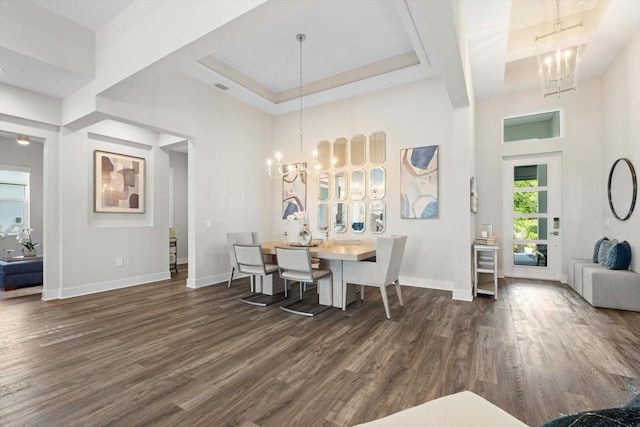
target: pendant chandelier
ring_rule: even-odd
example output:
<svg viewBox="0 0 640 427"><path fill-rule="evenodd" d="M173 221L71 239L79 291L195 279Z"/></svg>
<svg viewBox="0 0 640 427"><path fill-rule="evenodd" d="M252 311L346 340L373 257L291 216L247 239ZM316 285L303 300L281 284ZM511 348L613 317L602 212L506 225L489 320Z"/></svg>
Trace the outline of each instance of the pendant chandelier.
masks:
<svg viewBox="0 0 640 427"><path fill-rule="evenodd" d="M581 49L580 36L582 32L583 22L564 28L560 16L560 9L559 0L556 0L556 19L553 32L540 36L535 37L538 65L538 71L544 97L557 94L559 98L562 92L577 90L578 75Z"/></svg>
<svg viewBox="0 0 640 427"><path fill-rule="evenodd" d="M300 159L296 162L283 162L281 152L275 152L275 163L270 159L267 160L267 165L268 173L271 178L277 178L294 176L300 173L307 173L307 163L302 161L303 138L302 115L302 88L303 80L302 76L303 66L302 45L306 38L306 34L297 34L296 39L299 43L299 59L300 63L299 72L300 79L299 88L299 141ZM317 162L317 151L313 151L313 156L314 170L319 170L320 166Z"/></svg>

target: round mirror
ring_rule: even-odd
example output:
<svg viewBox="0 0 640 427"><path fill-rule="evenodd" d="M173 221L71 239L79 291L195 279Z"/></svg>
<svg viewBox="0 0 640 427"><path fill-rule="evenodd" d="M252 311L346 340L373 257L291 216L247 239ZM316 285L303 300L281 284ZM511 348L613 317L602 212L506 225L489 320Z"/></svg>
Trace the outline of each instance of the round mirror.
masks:
<svg viewBox="0 0 640 427"><path fill-rule="evenodd" d="M362 200L365 195L365 171L361 169L356 169L351 172L351 176L350 195L351 199L356 200Z"/></svg>
<svg viewBox="0 0 640 427"><path fill-rule="evenodd" d="M616 218L622 221L629 219L634 209L637 196L637 180L635 170L631 162L625 158L620 158L614 162L609 173L608 184L608 200L611 211Z"/></svg>

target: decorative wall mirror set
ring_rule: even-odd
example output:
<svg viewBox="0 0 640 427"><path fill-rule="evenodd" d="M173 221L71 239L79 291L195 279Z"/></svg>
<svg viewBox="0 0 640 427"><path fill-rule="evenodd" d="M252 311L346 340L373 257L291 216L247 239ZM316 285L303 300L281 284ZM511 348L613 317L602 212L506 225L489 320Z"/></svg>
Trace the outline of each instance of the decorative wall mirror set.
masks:
<svg viewBox="0 0 640 427"><path fill-rule="evenodd" d="M381 165L386 159L386 136L384 132L380 131L370 134L368 147L366 137L362 134L353 136L350 141L345 138L337 138L333 144L326 140L318 143L317 149L320 168L318 183L318 229L322 232L329 232L333 221L333 229L339 233L345 233L349 228L355 233L362 233L368 229L373 233L383 233L386 227L385 204L382 200L386 191L385 185L386 181L385 170ZM367 147L371 166L367 171L366 165ZM372 199L368 206L365 198ZM351 199L350 210L347 199ZM335 200L332 205L329 200Z"/></svg>

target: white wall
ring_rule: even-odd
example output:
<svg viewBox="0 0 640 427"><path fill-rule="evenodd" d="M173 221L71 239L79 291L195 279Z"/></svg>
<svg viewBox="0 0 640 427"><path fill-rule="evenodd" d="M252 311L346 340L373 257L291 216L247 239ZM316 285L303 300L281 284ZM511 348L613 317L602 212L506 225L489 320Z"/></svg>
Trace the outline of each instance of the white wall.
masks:
<svg viewBox="0 0 640 427"><path fill-rule="evenodd" d="M62 281L57 294L48 294L44 297L67 297L165 279L169 277L168 266L168 199L165 192L168 187L168 153L156 147L158 138L156 133L131 127L129 140L121 140L112 136L122 131L121 124L117 124L115 131L112 135L104 124L75 131L63 131L59 153L61 197L61 227L63 239L61 243L62 265ZM146 158L146 185L145 212L140 214L97 213L93 211L94 197L94 149ZM116 258L123 258L123 266L116 266Z"/></svg>
<svg viewBox="0 0 640 427"><path fill-rule="evenodd" d="M503 226L502 209L502 156L509 156L558 151L562 153L562 207L561 226L563 274L566 278L566 266L569 258L590 258L594 242L602 236L602 202L605 195L600 190L605 179L602 172L602 157L601 94L600 79L580 82L577 92L563 94L561 98L553 97L543 98L539 91L526 92L485 101L478 103L476 113L476 165L479 199L479 211L476 217L476 226L485 223L493 223L493 230L504 250L502 235ZM565 115L565 137L541 141L502 144L502 117L552 109L563 108Z"/></svg>
<svg viewBox="0 0 640 427"><path fill-rule="evenodd" d="M177 253L178 263L186 263L188 252L188 170L188 154L172 151L169 154L170 167L173 171L173 206L170 207L173 213L173 226L175 229L177 237Z"/></svg>
<svg viewBox="0 0 640 427"><path fill-rule="evenodd" d="M248 230L258 232L261 238L271 238L272 231L271 226L274 209L272 199L273 183L265 178L265 160L271 150L273 122L272 117L234 99L215 89L190 79L180 73L167 77L153 85L115 101L103 99L101 103L105 112L162 129L174 134L186 135L190 142L189 161L189 228L193 227L193 235L189 234L189 286L196 287L226 280L230 269L228 254L225 249L227 232Z"/></svg>
<svg viewBox="0 0 640 427"><path fill-rule="evenodd" d="M597 188L602 195L601 209L604 214L601 223L604 227L604 234L612 238L629 241L632 249L632 260L631 269L640 273L640 195L639 193L634 212L628 221L621 222L610 213L607 196L607 180L610 168L615 160L622 157L628 158L635 168L636 174L640 180L640 81L637 70L640 69L640 31L638 31L618 56L602 78L602 86L603 146L601 164L601 174L602 178Z"/></svg>
<svg viewBox="0 0 640 427"><path fill-rule="evenodd" d="M61 121L61 101L57 99L12 86L0 83L0 112L4 115L10 116L35 122L39 122L39 125L46 124L57 126Z"/></svg>
<svg viewBox="0 0 640 427"><path fill-rule="evenodd" d="M0 164L28 168L30 172L30 219L28 224L33 230L31 236L33 242L41 244L37 249L40 254L44 249L43 238L43 143L33 142L27 146L17 144L16 140L0 136ZM18 255L23 247L13 236L9 236L0 243L2 249L12 249L16 251L13 255ZM4 256L4 252L0 255Z"/></svg>
<svg viewBox="0 0 640 427"><path fill-rule="evenodd" d="M368 137L373 131L385 131L387 140L386 160L383 165L386 170L386 190L387 228L383 235L408 234L407 246L401 270L402 283L406 284L452 290L459 287L470 293L470 274L463 274L462 283L455 283L455 272L459 265L459 257L468 257L470 216L469 203L469 165L472 161L468 148L459 149L454 144L454 114L445 88L441 79L429 79L304 110L303 120L304 140L303 154L307 163L312 161L311 153L321 139L332 141L340 137L350 138L361 133ZM400 219L400 149L439 144L439 192L440 210L438 219ZM286 158L298 160L298 112L277 117L274 130L274 150L282 150ZM286 229L290 234L296 231L296 224L281 219L281 180L274 180L272 184L274 212L272 227L279 240ZM307 195L307 207L314 236L321 237L316 226L317 201L317 183L312 176ZM333 230L330 237L371 239L377 237L368 230L363 234L347 233L339 235ZM468 112L461 119L468 118Z"/></svg>
<svg viewBox="0 0 640 427"><path fill-rule="evenodd" d="M61 279L61 254L59 250L61 242L60 217L60 187L59 176L60 170L59 161L59 128L56 124L60 121L61 104L59 100L22 89L0 84L0 130L16 134L23 134L37 137L44 141L42 166L43 182L43 190L42 197L43 201L42 238L42 251L47 260L43 267L44 280L43 287L43 296L50 290L60 288Z"/></svg>

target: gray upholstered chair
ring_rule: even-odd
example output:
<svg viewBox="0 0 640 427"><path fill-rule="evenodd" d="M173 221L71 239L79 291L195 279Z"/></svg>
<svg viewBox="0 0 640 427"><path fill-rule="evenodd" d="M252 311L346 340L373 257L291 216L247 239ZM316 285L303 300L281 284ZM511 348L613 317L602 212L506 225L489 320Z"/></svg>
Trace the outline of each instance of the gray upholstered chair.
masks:
<svg viewBox="0 0 640 427"><path fill-rule="evenodd" d="M347 261L343 262L343 282L342 286L343 294L343 310L346 310L347 286L350 284L361 285L361 299L364 299L364 286L374 286L380 288L382 298L387 318L390 319L390 314L386 286L394 283L396 290L400 305L404 306L398 277L403 255L406 244L407 236L394 236L390 237L378 237L376 243L376 260L372 262L368 261L355 262L353 261Z"/></svg>
<svg viewBox="0 0 640 427"><path fill-rule="evenodd" d="M306 287L307 284L312 284L326 277L332 278L332 271L325 269L316 269L312 267L312 260L310 256L308 248L293 248L275 247L276 256L280 273L280 277L284 280L285 296L288 296L289 281L294 281L299 282L300 290L300 297L298 301L284 306L279 306L282 310L299 315L312 316L319 313L319 310L310 311L296 310L294 307L298 302L303 300Z"/></svg>
<svg viewBox="0 0 640 427"><path fill-rule="evenodd" d="M233 278L235 270L239 268L238 267L233 247L234 244L243 244L243 245L256 243L254 241L254 237L252 232L231 232L227 234L227 248L229 252L231 271L228 282L228 288L230 288Z"/></svg>
<svg viewBox="0 0 640 427"><path fill-rule="evenodd" d="M239 298L241 301L251 305L266 306L278 301L271 298L260 298L263 294L256 291L255 277L259 277L262 291L262 286L263 278L268 275L278 271L278 266L273 264L265 264L261 246L258 244L251 244L243 245L234 243L233 247L239 273L240 272L249 275L251 279L251 290L252 294L246 297Z"/></svg>

